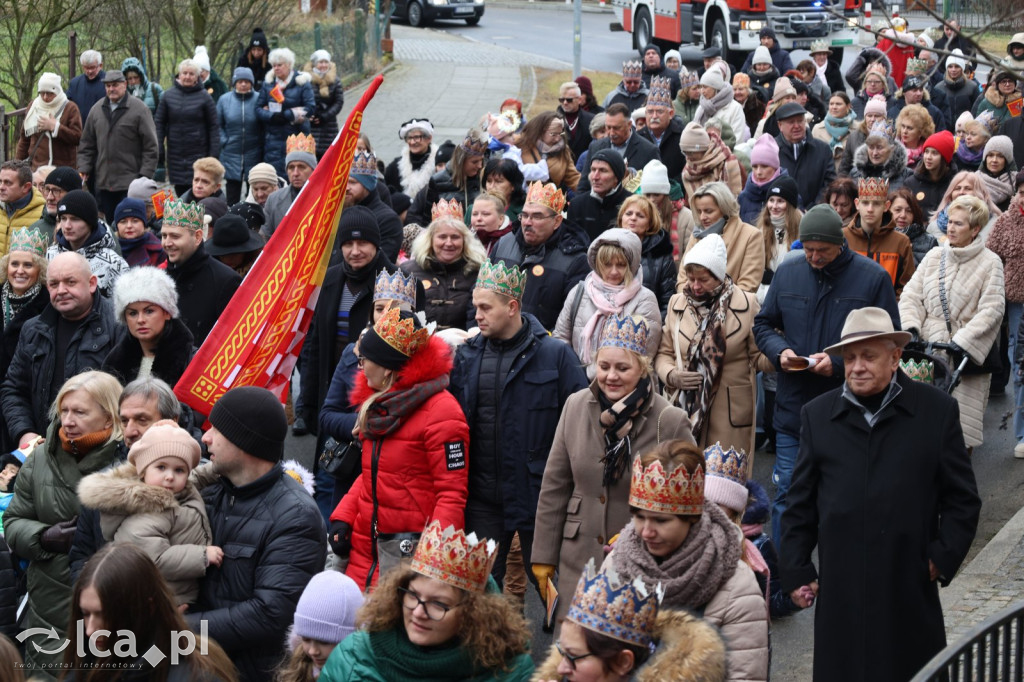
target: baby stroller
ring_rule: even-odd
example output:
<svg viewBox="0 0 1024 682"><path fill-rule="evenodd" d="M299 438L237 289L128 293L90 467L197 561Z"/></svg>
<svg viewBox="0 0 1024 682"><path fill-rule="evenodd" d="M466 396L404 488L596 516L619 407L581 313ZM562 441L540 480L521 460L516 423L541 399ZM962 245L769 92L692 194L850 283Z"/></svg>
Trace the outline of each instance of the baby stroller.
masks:
<svg viewBox="0 0 1024 682"><path fill-rule="evenodd" d="M904 348L901 359L901 367L906 373L907 369L906 364L912 361L919 367L923 364L931 363L932 368L932 379L930 383L937 388L951 395L959 383L964 370L969 362L969 356L960 349L952 344L936 342L911 341ZM953 369L936 351L945 351L956 365ZM927 382L927 378L923 376L911 376L916 380Z"/></svg>

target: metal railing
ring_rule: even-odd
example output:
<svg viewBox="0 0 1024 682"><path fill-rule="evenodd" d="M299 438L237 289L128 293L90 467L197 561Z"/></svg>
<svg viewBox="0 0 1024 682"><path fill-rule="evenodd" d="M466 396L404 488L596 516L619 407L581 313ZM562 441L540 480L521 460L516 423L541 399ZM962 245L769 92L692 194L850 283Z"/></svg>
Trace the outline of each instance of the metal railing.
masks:
<svg viewBox="0 0 1024 682"><path fill-rule="evenodd" d="M17 150L18 139L21 132L21 120L27 111L27 107L8 112L0 105L0 138L0 161L12 160Z"/></svg>
<svg viewBox="0 0 1024 682"><path fill-rule="evenodd" d="M933 658L910 682L1022 682L1024 661L1024 601L1020 601L992 616L970 630L957 641L947 647Z"/></svg>

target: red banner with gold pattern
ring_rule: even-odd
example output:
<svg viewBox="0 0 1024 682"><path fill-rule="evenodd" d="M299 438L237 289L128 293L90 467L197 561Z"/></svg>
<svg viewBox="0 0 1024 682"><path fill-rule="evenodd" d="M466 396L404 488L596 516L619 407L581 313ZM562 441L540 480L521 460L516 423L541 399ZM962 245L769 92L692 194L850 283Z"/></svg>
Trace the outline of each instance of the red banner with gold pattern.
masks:
<svg viewBox="0 0 1024 682"><path fill-rule="evenodd" d="M213 405L225 391L236 386L253 385L268 388L284 401L291 375L310 324L334 243L349 173L353 161L364 109L383 81L382 75L376 77L349 115L344 127L315 169L174 389L179 400L204 414L209 414Z"/></svg>

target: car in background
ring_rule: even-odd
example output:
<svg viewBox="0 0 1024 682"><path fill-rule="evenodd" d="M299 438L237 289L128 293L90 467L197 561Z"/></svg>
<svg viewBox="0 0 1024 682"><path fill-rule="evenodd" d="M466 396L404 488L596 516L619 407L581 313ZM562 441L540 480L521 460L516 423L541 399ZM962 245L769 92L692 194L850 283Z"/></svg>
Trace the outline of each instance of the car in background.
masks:
<svg viewBox="0 0 1024 682"><path fill-rule="evenodd" d="M450 20L463 20L470 26L474 26L479 23L484 13L484 0L394 0L393 5L392 17L406 21L413 27L427 27L437 19Z"/></svg>

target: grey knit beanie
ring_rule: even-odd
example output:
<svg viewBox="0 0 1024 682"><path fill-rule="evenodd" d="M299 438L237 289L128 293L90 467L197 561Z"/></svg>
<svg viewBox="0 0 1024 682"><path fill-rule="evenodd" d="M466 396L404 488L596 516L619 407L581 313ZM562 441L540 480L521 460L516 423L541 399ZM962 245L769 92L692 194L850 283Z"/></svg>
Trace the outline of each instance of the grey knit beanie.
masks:
<svg viewBox="0 0 1024 682"><path fill-rule="evenodd" d="M842 219L830 205L824 204L818 204L806 212L800 223L799 232L799 238L802 243L810 241L818 241L842 245L844 244L843 227Z"/></svg>

